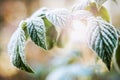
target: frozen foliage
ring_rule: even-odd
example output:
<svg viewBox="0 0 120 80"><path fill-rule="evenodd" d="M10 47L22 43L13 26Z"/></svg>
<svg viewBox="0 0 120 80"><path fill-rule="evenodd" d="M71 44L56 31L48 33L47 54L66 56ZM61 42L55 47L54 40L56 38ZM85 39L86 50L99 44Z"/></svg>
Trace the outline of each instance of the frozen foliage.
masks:
<svg viewBox="0 0 120 80"><path fill-rule="evenodd" d="M118 37L117 32L114 27L110 24L101 19L97 19L99 18L91 20L90 21L88 25L90 29L88 30L91 30L87 33L89 34L88 39L88 43L90 47L94 50L103 61L105 63L109 70L110 70L111 63L112 57L116 49L118 42Z"/></svg>
<svg viewBox="0 0 120 80"><path fill-rule="evenodd" d="M11 60L12 64L18 68L19 68L28 72L33 72L29 66L27 64L25 60L25 52L24 54L25 45L26 41L30 38L34 43L45 50L49 50L55 47L58 47L57 43L59 43L63 42L64 44L69 43L69 45L67 45L68 48L64 48L69 50L68 52L72 51L74 46L71 44L81 45L78 43L80 42L82 38L86 44L88 41L88 47L94 51L97 55L106 65L109 70L111 69L111 64L113 56L116 52L116 50L118 43L118 35L117 31L114 27L110 22L110 17L108 13L106 8L102 5L107 0L94 0L93 2L90 0L86 0L79 4L73 6L73 10L74 11L70 12L66 9L57 9L53 10L46 8L42 8L37 11L31 16L25 20L21 22L18 28L12 36L8 45L8 52L10 55ZM81 80L79 79L86 80L82 78L85 76L90 76L92 73L94 69L93 70L94 67L91 69L87 67L84 67L80 65L76 64L74 64L74 59L76 62L76 60L81 57L70 57L74 55L69 54L68 57L64 57L60 58L61 60L57 62L57 58L59 59L59 57L55 57L54 68L53 66L51 71L46 80L76 80L74 79ZM60 65L62 64L63 65L57 68L56 67L55 65ZM62 46L66 47L66 45ZM79 51L79 47L78 50L76 51ZM66 51L62 52L65 53L65 52Z"/></svg>

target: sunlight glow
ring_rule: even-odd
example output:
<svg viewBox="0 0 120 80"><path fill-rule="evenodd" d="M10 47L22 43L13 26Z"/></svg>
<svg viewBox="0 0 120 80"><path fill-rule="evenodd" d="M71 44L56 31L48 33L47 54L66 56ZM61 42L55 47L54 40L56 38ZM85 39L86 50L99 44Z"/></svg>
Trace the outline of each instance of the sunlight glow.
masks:
<svg viewBox="0 0 120 80"><path fill-rule="evenodd" d="M79 20L73 20L72 27L73 27L73 31L71 35L71 41L74 42L85 42L87 37L86 35L87 25Z"/></svg>

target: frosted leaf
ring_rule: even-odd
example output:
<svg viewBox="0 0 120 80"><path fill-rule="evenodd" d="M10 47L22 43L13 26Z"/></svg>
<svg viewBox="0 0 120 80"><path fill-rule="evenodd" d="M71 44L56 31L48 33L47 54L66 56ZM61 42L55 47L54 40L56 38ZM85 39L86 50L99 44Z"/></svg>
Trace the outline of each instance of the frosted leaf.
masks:
<svg viewBox="0 0 120 80"><path fill-rule="evenodd" d="M52 10L46 13L46 18L56 27L62 27L66 26L67 23L70 19L70 12L66 9L54 9L56 10Z"/></svg>
<svg viewBox="0 0 120 80"><path fill-rule="evenodd" d="M106 2L108 0L94 0L98 6L100 6Z"/></svg>
<svg viewBox="0 0 120 80"><path fill-rule="evenodd" d="M84 0L79 2L78 1L75 5L74 3L72 10L73 8L73 11L81 10L85 10L88 5L89 5L90 1L91 0Z"/></svg>
<svg viewBox="0 0 120 80"><path fill-rule="evenodd" d="M74 12L73 15L75 19L78 19L82 21L86 20L86 22L89 18L93 17L92 13L88 12L90 11L82 10L78 10Z"/></svg>
<svg viewBox="0 0 120 80"><path fill-rule="evenodd" d="M33 72L30 68L26 63L24 51L25 47L25 44L26 38L24 30L22 28L25 23L26 25L26 23L22 21L19 26L19 27L13 34L8 45L8 52L10 56L12 64L18 68L22 70L24 70L28 72Z"/></svg>
<svg viewBox="0 0 120 80"><path fill-rule="evenodd" d="M89 20L91 21L88 23L89 28L88 35L88 44L97 54L102 60L106 65L109 70L110 70L111 62L114 51L115 52L117 45L118 41L118 37L117 32L114 27L110 24L101 19L97 19L99 18L93 20Z"/></svg>
<svg viewBox="0 0 120 80"><path fill-rule="evenodd" d="M46 38L46 31L45 26L43 20L39 17L35 17L37 18L33 18L27 19L27 30L30 37L33 42L37 45L45 49L47 49Z"/></svg>

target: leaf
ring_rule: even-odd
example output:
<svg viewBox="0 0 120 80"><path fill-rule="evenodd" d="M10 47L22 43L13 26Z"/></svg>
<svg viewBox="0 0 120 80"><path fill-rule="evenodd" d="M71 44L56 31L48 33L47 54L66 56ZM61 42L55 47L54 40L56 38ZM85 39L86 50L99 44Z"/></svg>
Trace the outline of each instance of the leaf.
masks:
<svg viewBox="0 0 120 80"><path fill-rule="evenodd" d="M27 30L30 37L33 42L37 45L47 50L48 48L47 49L46 36L46 31L45 26L43 20L39 17L35 17L37 18L31 18L27 19Z"/></svg>
<svg viewBox="0 0 120 80"><path fill-rule="evenodd" d="M83 22L87 21L88 18L94 17L93 14L86 10L78 10L73 13L73 18L76 19L77 19Z"/></svg>
<svg viewBox="0 0 120 80"><path fill-rule="evenodd" d="M120 74L120 30L117 28L116 28L118 36L118 41L119 39L118 44L116 51L116 52L113 57L114 62L114 66L117 72L118 71Z"/></svg>
<svg viewBox="0 0 120 80"><path fill-rule="evenodd" d="M22 21L19 26L19 27L14 33L12 36L8 45L8 52L10 55L11 61L13 65L22 70L24 70L28 72L32 72L33 73L32 69L26 64L24 51L25 47L25 43L26 39L25 33L21 27L25 26L23 25L26 24L24 21Z"/></svg>
<svg viewBox="0 0 120 80"><path fill-rule="evenodd" d="M110 22L110 16L107 10L104 6L102 6L99 11L98 14L98 16L102 16L101 17L108 22Z"/></svg>
<svg viewBox="0 0 120 80"><path fill-rule="evenodd" d="M95 0L96 3L98 7L101 7L103 3L104 3L108 0Z"/></svg>
<svg viewBox="0 0 120 80"><path fill-rule="evenodd" d="M119 36L118 48L117 46L116 52L114 58L115 61L114 62L115 67L118 72L120 72L120 38Z"/></svg>
<svg viewBox="0 0 120 80"><path fill-rule="evenodd" d="M118 37L117 32L114 27L110 24L101 19L97 19L99 18L95 19L89 20L88 26L89 24L89 30L88 35L89 33L88 38L88 44L97 54L102 60L106 65L109 70L110 70L111 62L112 57L114 52L115 52L117 45L118 41Z"/></svg>
<svg viewBox="0 0 120 80"><path fill-rule="evenodd" d="M48 20L49 21L55 26L58 27L62 27L66 26L67 23L69 19L70 21L69 17L70 19L70 14L68 10L64 9L55 9L57 10L52 10L46 13L46 17Z"/></svg>
<svg viewBox="0 0 120 80"><path fill-rule="evenodd" d="M53 48L56 42L57 34L57 32L53 24L50 22L44 17L43 18L45 24L46 30L46 40L48 49L49 49Z"/></svg>
<svg viewBox="0 0 120 80"><path fill-rule="evenodd" d="M67 9L55 9L57 10L52 10L46 13L46 17L48 21L49 21L54 25L57 32L57 43L58 41L57 46L59 47L63 47L65 42L67 41L64 42L63 40L60 40L61 35L63 30L64 30L69 27L70 27L72 21L72 17L70 13ZM59 43L61 44L58 44Z"/></svg>
<svg viewBox="0 0 120 80"><path fill-rule="evenodd" d="M120 29L116 28L118 35L119 37L120 35Z"/></svg>
<svg viewBox="0 0 120 80"><path fill-rule="evenodd" d="M107 10L104 6L101 6L98 10L96 3L92 2L94 3L90 3L89 6L86 7L86 10L90 11L95 17L99 17L98 16L102 17L105 21L110 22L110 16Z"/></svg>
<svg viewBox="0 0 120 80"><path fill-rule="evenodd" d="M85 10L88 5L89 5L90 1L91 0L83 0L85 1L81 1L77 3L74 5L73 6L72 10L74 11L81 10Z"/></svg>

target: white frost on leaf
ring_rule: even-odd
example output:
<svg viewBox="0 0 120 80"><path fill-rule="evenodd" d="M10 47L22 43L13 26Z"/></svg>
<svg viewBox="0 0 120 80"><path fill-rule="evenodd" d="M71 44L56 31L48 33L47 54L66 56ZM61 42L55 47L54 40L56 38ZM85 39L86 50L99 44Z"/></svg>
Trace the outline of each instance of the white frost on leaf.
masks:
<svg viewBox="0 0 120 80"><path fill-rule="evenodd" d="M83 1L78 1L75 5L74 3L72 10L73 8L73 11L81 10L85 10L85 8L89 5L90 1L91 0L81 0Z"/></svg>
<svg viewBox="0 0 120 80"><path fill-rule="evenodd" d="M94 1L96 3L98 8L102 6L107 0L91 0Z"/></svg>
<svg viewBox="0 0 120 80"><path fill-rule="evenodd" d="M78 19L82 21L86 21L85 20L87 21L89 18L93 17L92 13L88 12L90 11L82 10L78 10L74 12L73 11L73 15L74 19ZM86 22L86 24L87 24L87 23Z"/></svg>
<svg viewBox="0 0 120 80"><path fill-rule="evenodd" d="M46 30L44 22L40 17L35 17L37 18L31 18L27 19L27 30L30 37L33 42L37 45L45 49L47 49L46 36Z"/></svg>
<svg viewBox="0 0 120 80"><path fill-rule="evenodd" d="M106 65L109 70L110 70L112 57L114 52L115 52L117 45L118 41L118 37L116 29L109 23L108 23L105 21L101 19L96 18L98 19L89 20L88 27L89 27L88 32L88 45L91 46L89 47L93 49L102 60Z"/></svg>
<svg viewBox="0 0 120 80"><path fill-rule="evenodd" d="M25 54L24 53L26 38L25 33L23 29L21 28L24 26L22 26L24 23L24 21L22 21L19 26L17 30L16 30L12 36L8 45L8 52L10 56L11 61L13 65L22 70L24 70L28 72L33 72L30 68L26 63Z"/></svg>
<svg viewBox="0 0 120 80"><path fill-rule="evenodd" d="M54 9L56 10L52 10L46 13L46 17L54 26L59 27L65 27L69 21L71 16L69 15L71 15L69 11L66 9Z"/></svg>

